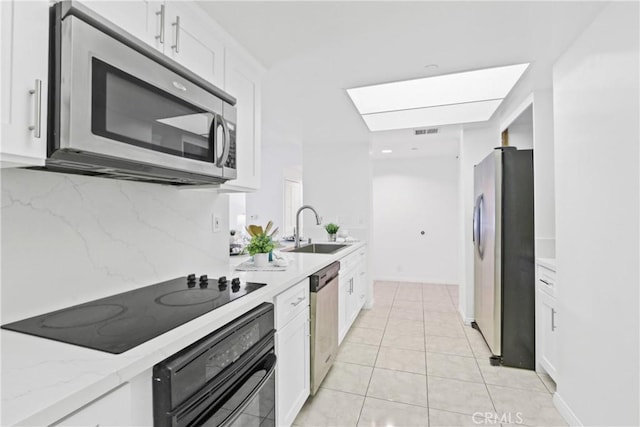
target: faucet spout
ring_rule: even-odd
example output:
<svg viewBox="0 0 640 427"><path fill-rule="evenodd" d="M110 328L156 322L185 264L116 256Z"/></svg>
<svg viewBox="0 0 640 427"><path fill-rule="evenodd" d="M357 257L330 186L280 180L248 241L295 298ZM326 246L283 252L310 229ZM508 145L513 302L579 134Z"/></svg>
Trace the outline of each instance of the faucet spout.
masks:
<svg viewBox="0 0 640 427"><path fill-rule="evenodd" d="M301 247L299 241L300 235L299 231L300 227L299 222L300 224L300 215L304 209L308 209L312 211L315 215L317 225L320 225L322 220L315 209L309 205L304 205L299 208L296 214L296 226L294 232L295 248Z"/></svg>

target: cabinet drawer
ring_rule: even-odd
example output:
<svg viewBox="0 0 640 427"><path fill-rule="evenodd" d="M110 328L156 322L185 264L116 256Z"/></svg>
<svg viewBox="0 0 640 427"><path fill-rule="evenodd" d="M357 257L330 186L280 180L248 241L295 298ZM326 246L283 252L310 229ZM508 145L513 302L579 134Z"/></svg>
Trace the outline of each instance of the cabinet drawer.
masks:
<svg viewBox="0 0 640 427"><path fill-rule="evenodd" d="M553 295L555 294L556 286L556 278L555 280L556 273L552 270L538 264L537 269L537 284L540 289L548 294Z"/></svg>
<svg viewBox="0 0 640 427"><path fill-rule="evenodd" d="M348 255L339 260L341 267L341 271L349 270L357 265L361 260L365 258L366 253L366 249L367 248L363 247Z"/></svg>
<svg viewBox="0 0 640 427"><path fill-rule="evenodd" d="M275 297L276 314L275 325L276 329L280 329L290 321L298 314L306 309L309 305L309 279L307 278Z"/></svg>

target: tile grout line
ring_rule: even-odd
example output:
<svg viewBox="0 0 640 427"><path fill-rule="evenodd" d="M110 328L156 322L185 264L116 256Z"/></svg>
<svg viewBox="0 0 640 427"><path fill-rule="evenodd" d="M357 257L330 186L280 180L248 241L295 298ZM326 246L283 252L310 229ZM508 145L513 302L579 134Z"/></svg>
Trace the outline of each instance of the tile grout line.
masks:
<svg viewBox="0 0 640 427"><path fill-rule="evenodd" d="M478 359L474 357L476 365L479 371L484 384L486 390L493 407L495 413L497 414L497 408L492 395L491 394L489 390L488 385L486 382L485 376L482 371L479 364ZM465 336L474 356L475 356L475 353L472 346L468 336L465 333Z"/></svg>
<svg viewBox="0 0 640 427"><path fill-rule="evenodd" d="M428 369L427 348L427 329L424 302L424 293L421 288L422 305L423 305L422 313L424 333L424 347L425 353L424 357L425 365L425 373L426 377L425 380L427 403L427 427L431 425L430 415L431 417L431 410L429 402L429 373Z"/></svg>
<svg viewBox="0 0 640 427"><path fill-rule="evenodd" d="M388 313L380 342L378 343L378 347L374 361L370 378L366 388L362 406L356 422L356 427L358 423L359 424L364 408L367 399L370 386L376 367L376 365L380 350L382 341L384 337L389 319L391 309ZM395 296L397 292L398 288L396 285L392 299L391 303L391 307L393 307L393 303L395 300Z"/></svg>

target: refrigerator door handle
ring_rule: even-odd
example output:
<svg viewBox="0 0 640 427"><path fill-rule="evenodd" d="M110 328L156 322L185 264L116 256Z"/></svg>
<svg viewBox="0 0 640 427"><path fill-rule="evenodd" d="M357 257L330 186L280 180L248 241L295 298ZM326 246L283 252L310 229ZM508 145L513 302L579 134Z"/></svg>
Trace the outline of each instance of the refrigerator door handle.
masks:
<svg viewBox="0 0 640 427"><path fill-rule="evenodd" d="M483 224L483 220L484 200L484 196L485 195L481 194L478 199L477 218L477 248L480 259L484 259L484 247Z"/></svg>
<svg viewBox="0 0 640 427"><path fill-rule="evenodd" d="M473 237L474 245L476 248L481 259L483 258L484 251L484 247L482 239L482 210L484 203L484 198L482 194L476 199L476 203L474 208L473 223Z"/></svg>
<svg viewBox="0 0 640 427"><path fill-rule="evenodd" d="M474 206L473 215L473 225L472 236L472 240L474 243L474 247L476 246L477 222L477 214L478 204L476 199L476 202Z"/></svg>
<svg viewBox="0 0 640 427"><path fill-rule="evenodd" d="M480 196L479 195L476 199L474 207L473 216L473 238L474 246L476 246L477 248L478 238L479 225L478 218L478 213Z"/></svg>

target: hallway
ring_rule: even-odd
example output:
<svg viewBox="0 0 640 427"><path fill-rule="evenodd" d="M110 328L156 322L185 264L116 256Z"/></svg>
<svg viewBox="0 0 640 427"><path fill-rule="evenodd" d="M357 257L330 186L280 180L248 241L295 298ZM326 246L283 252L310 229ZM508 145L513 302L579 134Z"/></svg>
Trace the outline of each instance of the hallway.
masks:
<svg viewBox="0 0 640 427"><path fill-rule="evenodd" d="M457 311L458 286L392 282L375 282L374 287L374 308L362 312L342 344L336 362L315 397L309 398L293 425L301 426L466 426L512 424L535 426L562 426L566 424L553 405L551 396L556 387L549 377L526 370L490 366L488 348L477 331L463 324Z"/></svg>

